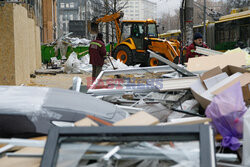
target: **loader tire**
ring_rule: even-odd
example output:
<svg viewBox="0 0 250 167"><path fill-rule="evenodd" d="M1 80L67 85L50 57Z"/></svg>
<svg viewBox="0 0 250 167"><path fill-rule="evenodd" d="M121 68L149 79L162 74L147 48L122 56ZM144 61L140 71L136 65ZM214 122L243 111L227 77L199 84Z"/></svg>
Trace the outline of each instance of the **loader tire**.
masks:
<svg viewBox="0 0 250 167"><path fill-rule="evenodd" d="M159 60L155 58L149 58L149 63L148 63L150 67L154 67L159 66Z"/></svg>
<svg viewBox="0 0 250 167"><path fill-rule="evenodd" d="M121 45L122 46L118 46L115 50L114 54L114 58L118 60L119 58L120 60L120 61L127 65L133 65L133 56L132 52L127 46Z"/></svg>

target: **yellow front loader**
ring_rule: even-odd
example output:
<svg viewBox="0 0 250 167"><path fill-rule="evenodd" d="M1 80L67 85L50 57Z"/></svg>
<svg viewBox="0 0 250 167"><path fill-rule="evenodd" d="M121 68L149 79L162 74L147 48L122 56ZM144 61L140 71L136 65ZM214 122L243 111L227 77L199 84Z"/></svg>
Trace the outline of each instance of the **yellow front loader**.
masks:
<svg viewBox="0 0 250 167"><path fill-rule="evenodd" d="M161 63L155 58L150 58L147 49L152 50L152 51L161 55L171 61L176 63L179 61L180 49L179 51L180 44L177 40L175 41L169 41L158 38L158 33L157 28L156 21L152 20L123 20L121 23L120 20L123 16L123 12L118 12L111 15L105 15L104 17L96 19L89 24L89 31L92 33L98 33L98 24L102 22L110 22L114 21L116 28L116 35L117 43L116 47L112 50L112 56L116 59L120 59L124 63L128 65L141 64L145 66L157 66Z"/></svg>

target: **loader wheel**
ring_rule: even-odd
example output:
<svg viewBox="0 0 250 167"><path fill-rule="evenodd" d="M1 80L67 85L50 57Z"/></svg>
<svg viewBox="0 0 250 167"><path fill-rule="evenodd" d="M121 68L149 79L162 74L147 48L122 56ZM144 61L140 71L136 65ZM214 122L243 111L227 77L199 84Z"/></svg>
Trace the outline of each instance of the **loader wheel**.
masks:
<svg viewBox="0 0 250 167"><path fill-rule="evenodd" d="M132 58L133 54L132 56L132 51L126 46L119 46L115 49L114 56L117 60L120 59L120 61L127 65L132 65L133 63Z"/></svg>
<svg viewBox="0 0 250 167"><path fill-rule="evenodd" d="M150 58L149 63L150 66L153 67L160 65L159 64L159 60L155 58Z"/></svg>

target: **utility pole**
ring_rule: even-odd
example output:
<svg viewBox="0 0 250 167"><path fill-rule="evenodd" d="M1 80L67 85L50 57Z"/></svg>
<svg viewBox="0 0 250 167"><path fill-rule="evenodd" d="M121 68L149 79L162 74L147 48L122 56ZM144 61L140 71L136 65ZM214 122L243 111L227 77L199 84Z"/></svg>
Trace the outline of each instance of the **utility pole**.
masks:
<svg viewBox="0 0 250 167"><path fill-rule="evenodd" d="M112 36L112 42L114 42L114 26L113 22L111 22ZM118 12L117 11L116 9L117 5L117 0L114 0L114 13Z"/></svg>
<svg viewBox="0 0 250 167"><path fill-rule="evenodd" d="M82 10L82 0L79 0L79 19L82 20L83 20L82 13L83 15Z"/></svg>
<svg viewBox="0 0 250 167"><path fill-rule="evenodd" d="M109 24L107 21L106 26L106 43L110 42L109 41ZM109 10L108 0L105 0L105 4L106 14L108 14Z"/></svg>
<svg viewBox="0 0 250 167"><path fill-rule="evenodd" d="M204 0L204 21L203 34L203 40L206 44L206 0Z"/></svg>
<svg viewBox="0 0 250 167"><path fill-rule="evenodd" d="M88 4L87 0L85 0L85 38L88 38L88 31L87 18L87 4Z"/></svg>
<svg viewBox="0 0 250 167"><path fill-rule="evenodd" d="M193 6L194 0L186 0L185 3L185 23L186 39L186 44L189 45L193 42Z"/></svg>
<svg viewBox="0 0 250 167"><path fill-rule="evenodd" d="M180 55L180 64L184 64L185 59L184 61L183 48L185 38L184 40L185 33L184 26L185 26L184 23L184 0L182 1L182 5L180 9L180 26L181 34L180 45L181 43L180 48L180 52L181 50Z"/></svg>

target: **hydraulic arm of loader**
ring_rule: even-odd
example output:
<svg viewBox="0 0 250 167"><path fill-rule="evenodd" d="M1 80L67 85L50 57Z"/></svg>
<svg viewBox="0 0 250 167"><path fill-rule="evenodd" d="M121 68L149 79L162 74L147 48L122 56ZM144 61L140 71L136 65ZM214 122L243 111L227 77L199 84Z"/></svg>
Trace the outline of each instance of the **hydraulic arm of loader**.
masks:
<svg viewBox="0 0 250 167"><path fill-rule="evenodd" d="M115 13L111 15L105 15L104 17L100 18L99 18L95 20L91 23L91 27L88 28L92 28L88 31L96 33L98 32L98 24L102 22L110 22L114 21L115 22L116 30L116 36L118 45L120 43L121 35L121 30L119 26L120 22L119 19L123 17L124 15L124 13L122 12L119 12Z"/></svg>

